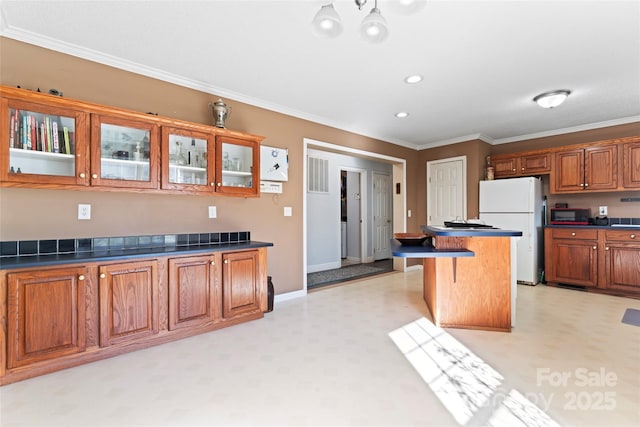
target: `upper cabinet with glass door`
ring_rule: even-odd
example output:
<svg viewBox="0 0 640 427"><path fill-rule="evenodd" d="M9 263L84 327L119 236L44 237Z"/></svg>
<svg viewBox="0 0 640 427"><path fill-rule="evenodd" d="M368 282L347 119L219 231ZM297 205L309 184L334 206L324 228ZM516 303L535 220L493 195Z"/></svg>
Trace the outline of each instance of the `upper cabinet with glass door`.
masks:
<svg viewBox="0 0 640 427"><path fill-rule="evenodd" d="M216 170L217 191L220 193L238 195L257 195L259 186L259 165L260 159L259 140L254 140L220 135L216 137L218 149L218 154Z"/></svg>
<svg viewBox="0 0 640 427"><path fill-rule="evenodd" d="M214 134L210 132L174 127L168 127L162 126L162 169L161 188L175 190L195 192L215 192L215 187L215 139Z"/></svg>
<svg viewBox="0 0 640 427"><path fill-rule="evenodd" d="M52 102L47 104L14 99L5 96L2 100L0 127L0 140L2 147L9 147L0 151L0 180L18 183L36 183L43 186L58 185L88 185L87 160L87 144L88 138L87 113L73 109L57 97L46 95ZM3 90L3 96L8 94ZM44 95L38 93L39 98Z"/></svg>
<svg viewBox="0 0 640 427"><path fill-rule="evenodd" d="M151 189L158 189L159 163L159 132L158 125L152 121L135 120L100 114L91 114L91 186L100 186Z"/></svg>

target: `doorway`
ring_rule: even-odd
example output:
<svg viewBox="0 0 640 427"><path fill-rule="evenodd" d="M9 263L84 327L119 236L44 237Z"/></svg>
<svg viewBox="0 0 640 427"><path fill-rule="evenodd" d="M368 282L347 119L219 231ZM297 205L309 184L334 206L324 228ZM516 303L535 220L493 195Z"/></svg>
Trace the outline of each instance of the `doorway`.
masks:
<svg viewBox="0 0 640 427"><path fill-rule="evenodd" d="M362 188L364 188L362 171L343 167L340 171L340 182L341 186L340 190L341 236L341 267L361 263L363 259L362 251L364 234L362 228Z"/></svg>
<svg viewBox="0 0 640 427"><path fill-rule="evenodd" d="M445 221L458 219L462 220L467 219L466 180L466 156L457 157L427 162L427 225L443 225Z"/></svg>

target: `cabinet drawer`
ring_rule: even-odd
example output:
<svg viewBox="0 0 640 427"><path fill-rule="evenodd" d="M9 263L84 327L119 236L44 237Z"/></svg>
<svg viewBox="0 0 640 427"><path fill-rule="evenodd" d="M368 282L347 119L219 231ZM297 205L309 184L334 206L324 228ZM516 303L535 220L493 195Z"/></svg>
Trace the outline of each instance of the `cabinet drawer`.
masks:
<svg viewBox="0 0 640 427"><path fill-rule="evenodd" d="M589 240L597 240L597 229L571 229L563 228L561 229L552 229L552 238L557 239L566 239Z"/></svg>
<svg viewBox="0 0 640 427"><path fill-rule="evenodd" d="M625 242L636 243L640 245L640 230L613 230L605 232L605 241L614 241Z"/></svg>

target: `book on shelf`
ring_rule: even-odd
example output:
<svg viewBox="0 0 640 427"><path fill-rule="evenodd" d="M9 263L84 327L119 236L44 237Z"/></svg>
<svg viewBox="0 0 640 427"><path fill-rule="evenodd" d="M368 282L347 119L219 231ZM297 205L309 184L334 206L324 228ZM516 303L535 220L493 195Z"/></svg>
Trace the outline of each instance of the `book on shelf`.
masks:
<svg viewBox="0 0 640 427"><path fill-rule="evenodd" d="M58 124L56 120L52 120L52 129L51 129L53 141L53 150L51 150L55 153L60 153L60 147L58 129Z"/></svg>
<svg viewBox="0 0 640 427"><path fill-rule="evenodd" d="M71 154L70 145L69 134L69 130L67 126L64 126L63 129L64 146L64 150L65 154Z"/></svg>

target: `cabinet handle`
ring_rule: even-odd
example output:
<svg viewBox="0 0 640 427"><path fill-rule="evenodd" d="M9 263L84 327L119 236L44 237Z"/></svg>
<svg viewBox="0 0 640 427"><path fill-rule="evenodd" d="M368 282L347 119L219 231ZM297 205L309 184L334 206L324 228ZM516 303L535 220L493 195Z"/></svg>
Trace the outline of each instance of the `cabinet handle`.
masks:
<svg viewBox="0 0 640 427"><path fill-rule="evenodd" d="M84 173L80 173L79 176L81 178L85 178L86 176L86 174Z"/></svg>
<svg viewBox="0 0 640 427"><path fill-rule="evenodd" d="M78 278L78 280L83 281L85 278L85 276L83 275L79 275Z"/></svg>
<svg viewBox="0 0 640 427"><path fill-rule="evenodd" d="M636 235L635 234L631 234L630 237L631 239L635 239Z"/></svg>
<svg viewBox="0 0 640 427"><path fill-rule="evenodd" d="M605 247L605 250L608 251L609 251L609 247Z"/></svg>
<svg viewBox="0 0 640 427"><path fill-rule="evenodd" d="M590 184L586 183L585 182L584 187L588 187L588 185Z"/></svg>
<svg viewBox="0 0 640 427"><path fill-rule="evenodd" d="M574 232L572 232L571 235L574 236L577 234Z"/></svg>
<svg viewBox="0 0 640 427"><path fill-rule="evenodd" d="M592 249L595 250L597 249L597 246L593 246Z"/></svg>
<svg viewBox="0 0 640 427"><path fill-rule="evenodd" d="M212 261L211 260L210 265L214 266L216 264L214 263L216 262Z"/></svg>
<svg viewBox="0 0 640 427"><path fill-rule="evenodd" d="M98 177L97 174L92 174L92 178L95 179L99 178Z"/></svg>
<svg viewBox="0 0 640 427"><path fill-rule="evenodd" d="M211 181L210 186L215 186L215 184L216 183L212 182Z"/></svg>
<svg viewBox="0 0 640 427"><path fill-rule="evenodd" d="M512 169L513 172L517 172L516 171L515 167L514 169Z"/></svg>
<svg viewBox="0 0 640 427"><path fill-rule="evenodd" d="M586 186L582 183L579 185L582 187Z"/></svg>
<svg viewBox="0 0 640 427"><path fill-rule="evenodd" d="M107 276L103 273L101 273L99 277L102 279L103 279Z"/></svg>
<svg viewBox="0 0 640 427"><path fill-rule="evenodd" d="M218 181L217 186L220 187L221 185L220 181L219 183Z"/></svg>
<svg viewBox="0 0 640 427"><path fill-rule="evenodd" d="M228 264L228 260L225 259L224 262L224 264Z"/></svg>

